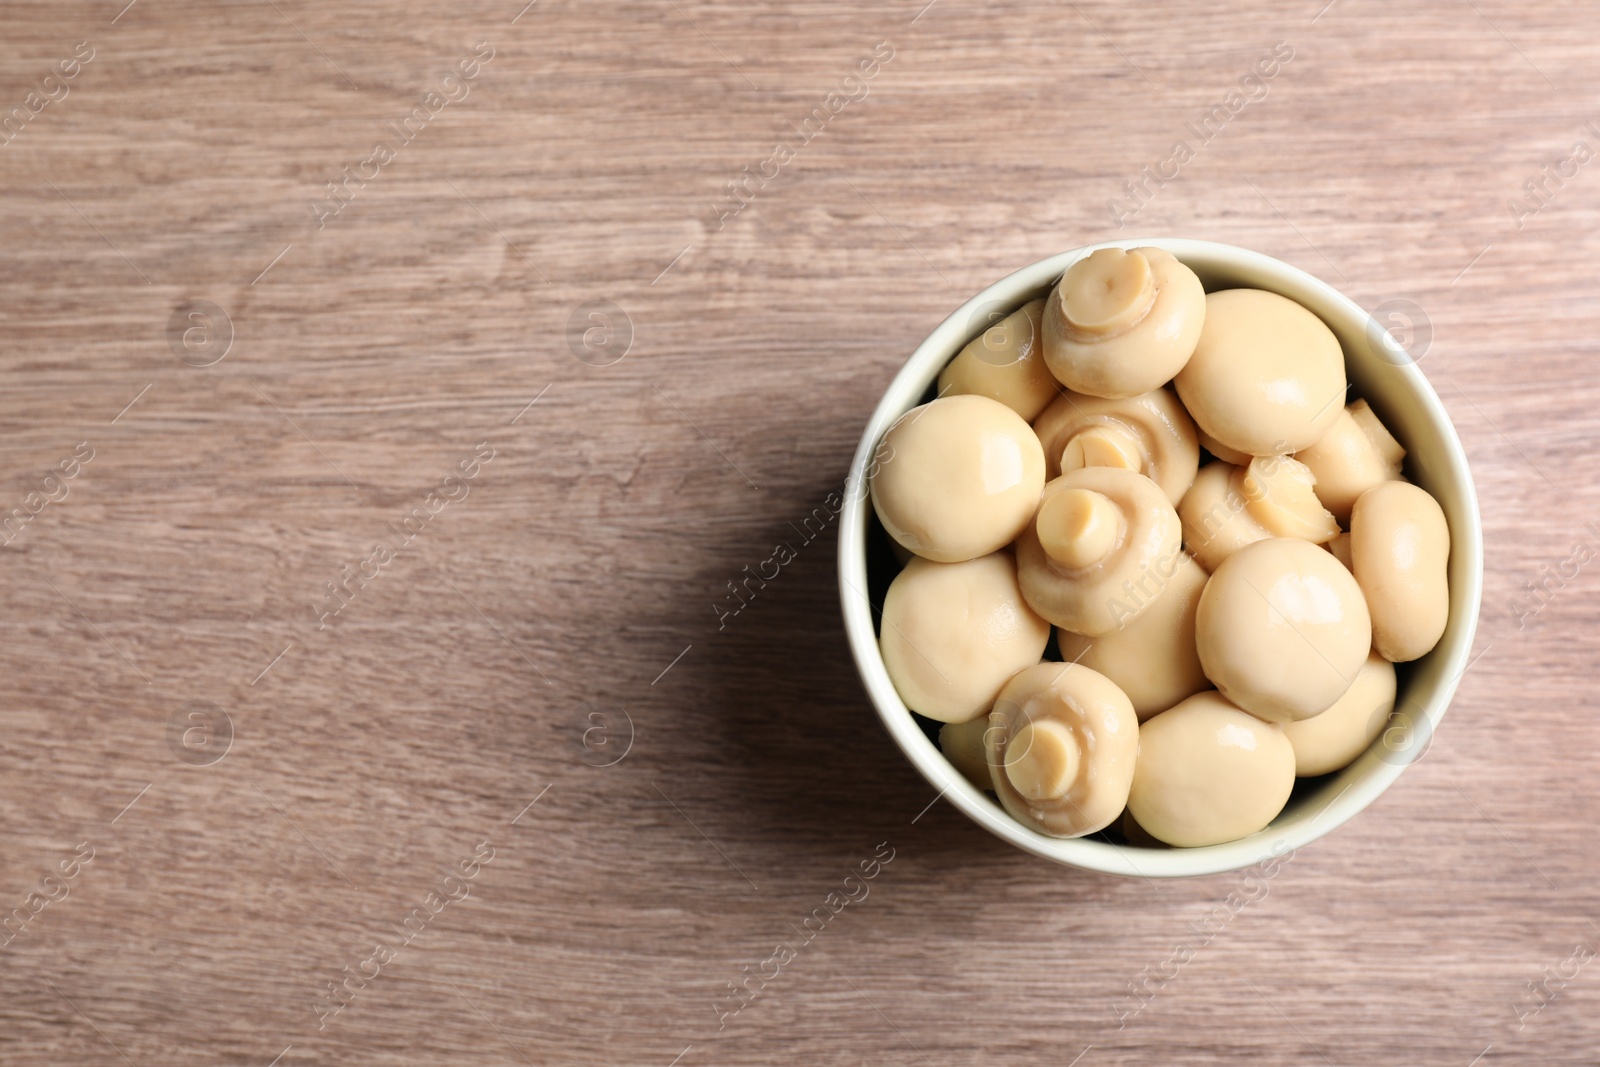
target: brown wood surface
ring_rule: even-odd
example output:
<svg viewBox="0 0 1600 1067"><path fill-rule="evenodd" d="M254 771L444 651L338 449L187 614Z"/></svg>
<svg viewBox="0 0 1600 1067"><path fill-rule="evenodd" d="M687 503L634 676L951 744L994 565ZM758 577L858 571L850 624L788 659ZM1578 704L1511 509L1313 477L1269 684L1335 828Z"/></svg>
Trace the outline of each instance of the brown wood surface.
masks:
<svg viewBox="0 0 1600 1067"><path fill-rule="evenodd" d="M312 3L307 0L19 0L0 9L0 117L38 97L0 156L0 510L22 509L0 558L0 914L24 916L0 953L0 1064L708 1064L1595 1064L1600 1033L1596 740L1597 577L1575 545L1600 545L1596 442L1600 163L1562 162L1600 149L1600 14L1592 5L1321 0L1247 4L626 2ZM953 306L1007 271L1080 243L1140 233L1206 237L1256 248L1314 271L1371 308L1395 299L1425 310L1425 368L1459 426L1481 491L1488 564L1478 659L1429 755L1368 811L1249 890L1238 875L1159 884L1081 874L1012 851L939 802L885 736L859 688L839 625L831 527L720 627L718 605L840 484L863 422L905 355ZM1119 232L1106 207L1282 41L1294 56ZM838 90L855 96L723 226L716 205ZM321 228L311 207L417 107L438 110ZM883 842L895 857L794 959L765 963ZM196 300L222 308L234 334L224 359L201 367L170 322ZM318 1000L419 913L426 927L325 1021ZM756 999L718 1026L731 983L777 968ZM1551 165L1546 206L1519 219L1507 204ZM428 520L390 560L365 564L417 507ZM319 622L332 583L367 565L340 614ZM494 53L467 83L440 80L481 41ZM1512 608L1527 583L1559 571L1538 613ZM613 334L583 336L588 301L611 301ZM44 82L83 40L94 53L70 81ZM867 82L845 82L882 41L894 53Z"/></svg>

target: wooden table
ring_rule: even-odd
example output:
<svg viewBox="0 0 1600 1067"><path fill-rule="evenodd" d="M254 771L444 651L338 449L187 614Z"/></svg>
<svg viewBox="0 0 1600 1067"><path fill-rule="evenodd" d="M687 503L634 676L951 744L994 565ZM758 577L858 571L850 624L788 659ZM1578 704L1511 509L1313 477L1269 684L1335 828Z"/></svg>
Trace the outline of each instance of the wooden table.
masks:
<svg viewBox="0 0 1600 1067"><path fill-rule="evenodd" d="M0 1063L23 1064L1081 1064L1594 1064L1600 1035L1596 633L1595 548L1600 187L1594 6L1303 0L1230 6L934 0L892 5L504 2L474 4L33 0L0 14L0 510L10 516L0 557L0 912L12 915L0 961ZM1000 844L934 797L885 736L859 689L838 621L831 525L735 615L729 591L839 487L865 417L906 354L956 303L1009 270L1070 246L1136 233L1193 235L1257 248L1326 277L1364 304L1406 310L1477 475L1489 554L1480 653L1430 754L1357 821L1297 855L1239 909L1240 875L1151 884L1059 869ZM798 929L865 862L877 876L806 945Z"/></svg>

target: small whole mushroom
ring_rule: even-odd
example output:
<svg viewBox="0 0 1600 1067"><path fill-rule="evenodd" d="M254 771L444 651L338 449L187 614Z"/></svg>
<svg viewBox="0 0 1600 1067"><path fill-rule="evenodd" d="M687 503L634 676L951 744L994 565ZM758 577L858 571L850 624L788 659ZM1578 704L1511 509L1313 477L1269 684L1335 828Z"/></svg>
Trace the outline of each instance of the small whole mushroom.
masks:
<svg viewBox="0 0 1600 1067"><path fill-rule="evenodd" d="M1227 558L1214 572L1201 594L1196 623L1198 653L1206 674L1229 700L1265 721L1282 722L1305 719L1322 713L1350 688L1372 644L1372 621L1360 586L1332 554L1307 541L1291 538L1273 538L1248 544Z"/></svg>
<svg viewBox="0 0 1600 1067"><path fill-rule="evenodd" d="M1067 391L1058 395L1033 423L1045 454L1047 479L1088 466L1117 467L1138 471L1157 483L1175 505L1193 483L1198 466L1199 450L1194 424L1170 390L1159 389L1136 396L1113 400Z"/></svg>
<svg viewBox="0 0 1600 1067"><path fill-rule="evenodd" d="M1339 535L1325 543L1324 547L1348 569L1353 571L1353 561L1350 551L1350 534L1342 531Z"/></svg>
<svg viewBox="0 0 1600 1067"><path fill-rule="evenodd" d="M1182 534L1177 514L1159 486L1138 472L1112 467L1084 467L1058 477L1045 486L1034 522L1025 528L1016 545L1019 581L1025 601L1044 619L1075 633L1097 636L1117 629L1148 609L1161 585L1155 565L1174 566Z"/></svg>
<svg viewBox="0 0 1600 1067"><path fill-rule="evenodd" d="M1295 752L1281 729L1241 710L1215 691L1197 694L1141 724L1137 765L1128 798L1128 812L1138 825L1161 842L1180 847L1195 847L1231 841L1262 830L1281 812L1294 787Z"/></svg>
<svg viewBox="0 0 1600 1067"><path fill-rule="evenodd" d="M995 792L1006 811L1026 825L1055 837L1079 837L1103 829L1117 819L1127 802L1139 745L1139 724L1127 696L1105 676L1080 665L1044 661L1016 674L997 695L986 736Z"/></svg>
<svg viewBox="0 0 1600 1067"><path fill-rule="evenodd" d="M1246 466L1253 457L1249 454L1228 447L1197 427L1197 437L1201 446L1212 456L1235 466Z"/></svg>
<svg viewBox="0 0 1600 1067"><path fill-rule="evenodd" d="M1323 321L1305 307L1278 294L1254 289L1231 289L1207 294L1203 328L1192 355L1175 379L1176 390L1200 430L1225 447L1253 456L1298 452L1321 439L1338 416L1347 385L1340 342Z"/></svg>
<svg viewBox="0 0 1600 1067"><path fill-rule="evenodd" d="M1316 776L1342 769L1362 754L1383 732L1395 705L1397 686L1395 667L1374 650L1360 669L1355 682L1330 708L1313 718L1281 724L1294 750L1297 776Z"/></svg>
<svg viewBox="0 0 1600 1067"><path fill-rule="evenodd" d="M1184 545L1198 563L1208 571L1213 571L1229 556L1244 546L1274 536L1251 513L1238 485L1241 469L1218 459L1200 469L1194 483L1178 506Z"/></svg>
<svg viewBox="0 0 1600 1067"><path fill-rule="evenodd" d="M988 327L964 347L944 369L938 379L938 396L973 394L986 396L1004 404L1016 412L1026 421L1032 422L1059 393L1060 386L1043 360L1040 336L1040 317L1045 301L1040 297Z"/></svg>
<svg viewBox="0 0 1600 1067"><path fill-rule="evenodd" d="M991 728L988 717L981 716L963 723L945 723L940 727L938 735L939 748L951 765L980 790L993 791L994 786L988 761L986 734Z"/></svg>
<svg viewBox="0 0 1600 1067"><path fill-rule="evenodd" d="M1375 647L1391 662L1406 662L1419 658L1436 646L1448 622L1449 598L1447 567L1450 549L1450 533L1443 511L1431 495L1409 482L1387 481L1363 493L1352 509L1350 540L1351 569L1370 606Z"/></svg>
<svg viewBox="0 0 1600 1067"><path fill-rule="evenodd" d="M1255 457L1237 473L1239 491L1256 521L1275 536L1297 538L1319 544L1332 540L1341 532L1334 516L1324 507L1315 492L1316 479L1307 466L1290 456Z"/></svg>
<svg viewBox="0 0 1600 1067"><path fill-rule="evenodd" d="M937 398L906 413L886 431L879 451L888 454L871 475L870 492L877 515L892 538L917 555L939 562L958 562L984 556L1009 544L1032 518L1044 480L1044 456L1032 428L1014 411L988 396L958 395Z"/></svg>
<svg viewBox="0 0 1600 1067"><path fill-rule="evenodd" d="M1208 579L1206 571L1181 551L1172 561L1158 561L1153 570L1161 585L1149 608L1117 630L1092 638L1062 630L1057 635L1062 659L1084 665L1105 675L1127 694L1140 721L1167 709L1187 697L1210 687L1199 660L1196 639L1196 621L1199 597Z"/></svg>
<svg viewBox="0 0 1600 1067"><path fill-rule="evenodd" d="M1164 250L1147 247L1134 249L1100 248L1069 267L1046 301L1042 319L1044 357L1055 377L1074 392L1112 399L1132 397L1162 387L1182 369L1194 351L1207 308L1202 284L1192 270Z"/></svg>
<svg viewBox="0 0 1600 1067"><path fill-rule="evenodd" d="M1339 535L1339 526L1314 494L1314 479L1304 465L1286 455L1252 457L1245 467L1235 467L1219 460L1205 466L1197 477L1194 485L1178 507L1186 548L1210 571L1242 546L1270 537L1294 537L1316 543L1326 543Z"/></svg>
<svg viewBox="0 0 1600 1067"><path fill-rule="evenodd" d="M916 557L891 582L883 603L880 646L886 670L902 699L912 711L942 722L965 722L985 714L1005 681L1020 669L1039 662L1049 638L1050 626L1026 605L1019 590L1015 565L1010 555L1002 552L955 564L941 564Z"/></svg>
<svg viewBox="0 0 1600 1067"><path fill-rule="evenodd" d="M1367 490L1387 481L1399 478L1405 451L1377 418L1364 399L1355 402L1339 413L1333 424L1323 436L1296 456L1314 475L1316 496L1338 521L1348 523L1356 499Z"/></svg>

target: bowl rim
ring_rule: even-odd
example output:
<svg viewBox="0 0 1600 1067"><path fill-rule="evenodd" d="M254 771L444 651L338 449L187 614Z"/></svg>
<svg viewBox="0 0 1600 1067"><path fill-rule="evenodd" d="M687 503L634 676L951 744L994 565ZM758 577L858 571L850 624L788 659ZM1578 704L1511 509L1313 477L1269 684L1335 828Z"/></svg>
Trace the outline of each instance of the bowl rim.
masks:
<svg viewBox="0 0 1600 1067"><path fill-rule="evenodd" d="M943 367L974 335L978 314L992 308L1015 309L1052 284L1074 262L1100 248L1159 247L1188 264L1252 277L1251 285L1333 310L1348 331L1358 323L1369 340L1387 352L1346 353L1347 363L1383 363L1415 401L1423 417L1407 422L1412 431L1423 420L1442 445L1444 465L1432 481L1450 483L1457 514L1451 519L1450 612L1445 636L1421 662L1434 661L1437 679L1419 701L1414 678L1405 697L1412 729L1430 739L1469 665L1481 600L1482 570L1481 515L1465 451L1443 405L1412 357L1355 302L1311 273L1258 252L1223 243L1185 238L1146 237L1100 242L1061 252L1014 271L978 292L949 315L917 347L891 381L867 423L850 466L839 527L838 575L842 614L854 661L868 696L889 734L922 776L966 816L1001 839L1036 856L1081 869L1130 877L1180 877L1222 873L1273 861L1324 836L1366 808L1426 752L1427 744L1413 744L1399 759L1376 756L1392 727L1349 767L1328 777L1323 794L1348 777L1341 791L1307 819L1307 803L1283 826L1282 815L1263 831L1235 842L1184 849L1152 849L1081 838L1053 838L1026 827L955 771L917 723L895 689L882 662L866 588L867 472L879 439L896 418L917 404Z"/></svg>

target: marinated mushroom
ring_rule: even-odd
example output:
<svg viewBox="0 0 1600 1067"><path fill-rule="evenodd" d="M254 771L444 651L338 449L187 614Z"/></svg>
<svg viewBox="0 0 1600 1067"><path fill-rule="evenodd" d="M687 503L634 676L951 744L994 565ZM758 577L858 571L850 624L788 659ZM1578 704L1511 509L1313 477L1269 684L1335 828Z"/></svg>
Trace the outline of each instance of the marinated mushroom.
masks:
<svg viewBox="0 0 1600 1067"><path fill-rule="evenodd" d="M895 540L891 537L888 542L891 553L897 562L902 567L917 556L899 542Z"/></svg>
<svg viewBox="0 0 1600 1067"><path fill-rule="evenodd" d="M1194 481L1199 455L1195 426L1173 393L1165 388L1115 401L1068 391L1059 394L1033 423L1044 452L1047 479L1083 467L1116 467L1138 471L1157 483L1175 505Z"/></svg>
<svg viewBox="0 0 1600 1067"><path fill-rule="evenodd" d="M1381 458L1389 465L1398 471L1406 454L1405 449L1375 414L1366 399L1358 399L1347 407L1347 411L1373 444Z"/></svg>
<svg viewBox="0 0 1600 1067"><path fill-rule="evenodd" d="M1044 456L1030 425L1004 404L985 396L959 395L939 398L907 412L886 431L880 450L889 453L871 476L870 493L878 517L892 538L921 557L940 562L958 562L984 556L1009 544L1032 519L1044 481Z"/></svg>
<svg viewBox="0 0 1600 1067"><path fill-rule="evenodd" d="M1363 398L1340 412L1327 432L1313 444L1299 452L1296 457L1310 470L1315 479L1315 495L1339 522L1348 523L1354 503L1363 492L1385 481L1399 478L1404 450L1377 418Z"/></svg>
<svg viewBox="0 0 1600 1067"><path fill-rule="evenodd" d="M1109 633L1148 610L1162 581L1157 566L1172 568L1182 539L1178 516L1158 485L1137 472L1111 467L1085 467L1060 476L1045 486L1035 521L1027 526L1016 543L1018 575L1023 597L1036 613L1064 629L1092 636Z"/></svg>
<svg viewBox="0 0 1600 1067"><path fill-rule="evenodd" d="M1253 457L1249 454L1232 449L1218 441L1197 427L1197 437L1201 446L1215 458L1236 466L1246 466Z"/></svg>
<svg viewBox="0 0 1600 1067"><path fill-rule="evenodd" d="M1408 482L1388 481L1366 491L1356 502L1352 511L1350 538L1351 568L1371 610L1374 645L1390 662L1406 662L1419 658L1435 647L1447 624L1449 601L1447 569L1451 538L1444 513L1433 497L1421 488Z"/></svg>
<svg viewBox="0 0 1600 1067"><path fill-rule="evenodd" d="M1101 672L1125 692L1141 721L1169 708L1185 698L1210 687L1199 660L1195 626L1199 597L1208 577L1206 571L1181 551L1173 560L1170 571L1159 565L1154 569L1162 583L1150 607L1120 629L1092 638L1062 630L1057 635L1062 658Z"/></svg>
<svg viewBox="0 0 1600 1067"><path fill-rule="evenodd" d="M1372 645L1372 623L1362 591L1350 573L1328 552L1306 541L1292 538L1273 538L1249 544L1222 561L1201 593L1196 623L1198 653L1206 675L1229 700L1265 721L1282 722L1305 719L1322 713L1350 688Z"/></svg>
<svg viewBox="0 0 1600 1067"><path fill-rule="evenodd" d="M1278 294L1252 289L1232 289L1207 294L1203 328L1191 358L1175 378L1176 389L1199 429L1225 447L1254 456L1300 451L1319 440L1337 418L1346 387L1343 353L1337 338L1322 320L1303 306Z"/></svg>
<svg viewBox="0 0 1600 1067"><path fill-rule="evenodd" d="M1120 830L1128 844L1142 848L1166 848L1165 843L1158 840L1145 831L1132 816L1131 812L1125 809L1119 823Z"/></svg>
<svg viewBox="0 0 1600 1067"><path fill-rule="evenodd" d="M1040 338L1040 317L1045 301L1040 297L990 326L965 346L940 374L938 381L938 395L983 395L1002 403L1031 423L1058 394L1061 388L1043 359Z"/></svg>
<svg viewBox="0 0 1600 1067"><path fill-rule="evenodd" d="M1139 725L1131 704L1119 688L1103 675L1080 665L1046 662L1022 670L1004 686L996 699L987 734L988 760L997 797L1010 814L1030 827L1055 837L1078 837L1102 830L1117 818L1126 805L1138 753Z"/></svg>
<svg viewBox="0 0 1600 1067"><path fill-rule="evenodd" d="M1231 554L1248 544L1271 537L1273 533L1254 518L1238 488L1238 476L1243 470L1219 459L1200 469L1193 485L1178 506L1184 545L1196 561L1208 571L1213 571Z"/></svg>
<svg viewBox="0 0 1600 1067"><path fill-rule="evenodd" d="M985 735L990 728L988 717L981 716L964 723L946 723L939 728L938 741L940 749L952 766L980 790L993 791L994 787L989 765Z"/></svg>
<svg viewBox="0 0 1600 1067"><path fill-rule="evenodd" d="M1282 724L1282 729L1294 749L1296 776L1322 776L1340 769L1352 762L1381 735L1395 704L1397 686L1395 667L1374 650L1370 653L1349 690L1324 712L1310 719Z"/></svg>
<svg viewBox="0 0 1600 1067"><path fill-rule="evenodd" d="M1325 543L1325 547L1349 570L1353 570L1353 562L1350 551L1350 534L1342 531L1339 535Z"/></svg>
<svg viewBox="0 0 1600 1067"><path fill-rule="evenodd" d="M1185 545L1202 565L1213 571L1226 557L1244 545L1270 537L1293 537L1322 544L1338 536L1339 527L1314 494L1314 481L1308 469L1289 456L1273 455L1252 458L1246 467L1235 467L1218 460L1203 469L1179 506Z"/></svg>
<svg viewBox="0 0 1600 1067"><path fill-rule="evenodd" d="M1139 755L1128 799L1128 812L1141 828L1157 839L1174 846L1195 847L1231 841L1262 830L1280 813L1292 791L1295 774L1295 752L1281 729L1239 709L1217 692L1202 692L1140 725Z"/></svg>
<svg viewBox="0 0 1600 1067"><path fill-rule="evenodd" d="M1315 492L1316 479L1307 466L1290 456L1275 455L1254 458L1236 474L1239 489L1251 514L1261 526L1276 536L1297 538L1319 544L1332 540L1341 532L1334 516L1324 507Z"/></svg>
<svg viewBox="0 0 1600 1067"><path fill-rule="evenodd" d="M1009 553L997 553L960 563L942 564L916 557L891 582L883 603L880 647L886 670L903 701L912 711L942 722L967 722L987 712L1005 681L1022 668L1040 662L1051 628L1021 598L1015 565Z"/></svg>
<svg viewBox="0 0 1600 1067"><path fill-rule="evenodd" d="M1070 266L1048 298L1042 316L1043 356L1056 378L1074 392L1113 399L1131 397L1157 389L1178 374L1193 353L1207 308L1203 288L1196 274L1165 250L1147 247L1138 249L1102 248Z"/></svg>

